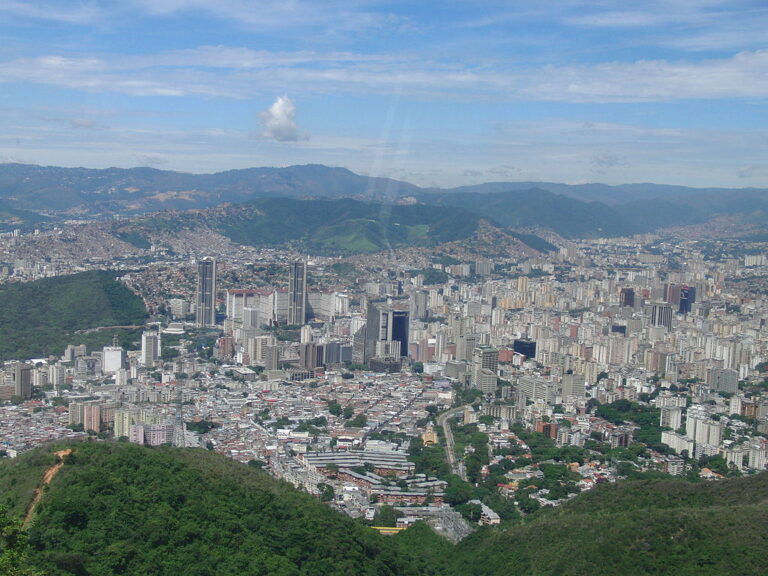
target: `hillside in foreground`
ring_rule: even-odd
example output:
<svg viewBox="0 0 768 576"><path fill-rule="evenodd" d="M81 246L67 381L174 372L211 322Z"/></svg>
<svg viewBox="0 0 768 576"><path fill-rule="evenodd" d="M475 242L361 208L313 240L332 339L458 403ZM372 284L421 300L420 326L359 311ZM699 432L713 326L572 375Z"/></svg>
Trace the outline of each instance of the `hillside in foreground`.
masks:
<svg viewBox="0 0 768 576"><path fill-rule="evenodd" d="M462 543L456 550L454 569L457 574L500 575L514 574L539 575L603 575L636 574L675 575L756 575L765 573L765 556L768 551L768 472L754 476L718 482L692 484L675 479L631 482L601 486L546 514L525 525L504 530L478 532Z"/></svg>
<svg viewBox="0 0 768 576"><path fill-rule="evenodd" d="M395 542L325 506L316 499L247 466L203 450L151 449L124 443L74 443L74 451L46 489L29 530L30 564L43 574L208 575L220 576L249 574L278 575L318 574L371 575L426 574L413 557L396 552ZM30 499L28 475L40 478L42 456L37 452L0 467L0 492L12 500L3 503L19 514L19 499Z"/></svg>
<svg viewBox="0 0 768 576"><path fill-rule="evenodd" d="M140 447L124 443L89 443L70 444L74 450L45 491L33 517L29 532L28 564L42 575L174 574L207 575L250 574L278 575L301 574L526 575L583 574L612 575L637 574L764 575L768 517L768 474L714 483L690 484L677 480L644 481L599 487L558 509L544 511L517 527L482 529L454 547L420 524L393 538L383 536L260 471L203 450ZM20 519L32 498L35 484L54 461L51 452L63 446L37 450L0 464L0 503Z"/></svg>

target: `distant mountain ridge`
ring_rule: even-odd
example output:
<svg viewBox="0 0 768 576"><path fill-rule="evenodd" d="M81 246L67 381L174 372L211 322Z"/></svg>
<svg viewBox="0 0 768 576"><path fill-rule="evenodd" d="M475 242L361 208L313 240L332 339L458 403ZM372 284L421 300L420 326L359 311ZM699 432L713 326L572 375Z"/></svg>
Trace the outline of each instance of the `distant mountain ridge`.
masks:
<svg viewBox="0 0 768 576"><path fill-rule="evenodd" d="M479 216L492 219L499 225L520 230L548 230L570 238L626 235L663 228L702 224L724 214L758 227L768 212L768 190L755 188L736 189L704 188L651 184L629 184L613 186L598 183L574 185L543 182L497 182L447 189L425 188L394 179L362 176L343 168L318 165L306 165L281 168L252 168L209 174L192 174L147 168L109 169L62 168L0 163L0 229L35 227L41 214L69 218L104 218L116 215L131 216L166 210L206 209L224 204L238 204L271 197L295 199L334 199L347 198L393 204L418 202L427 205L460 207Z"/></svg>
<svg viewBox="0 0 768 576"><path fill-rule="evenodd" d="M227 237L240 244L255 246L273 246L286 245L320 254L349 254L364 253L415 246L428 246L469 238L479 227L481 216L453 206L395 205L349 199L319 199L301 200L289 198L260 198L246 203L233 205L229 204L193 212L160 213L131 222L114 224L113 234L128 239L131 243L146 242L160 232L176 229L204 226Z"/></svg>
<svg viewBox="0 0 768 576"><path fill-rule="evenodd" d="M540 188L533 188L527 190L477 193L457 192L421 198L438 206L443 205L459 207L490 219L498 225L515 229L526 228L547 229L552 230L565 237L581 237L618 236L632 234L642 231L642 227L620 213L614 208L598 202L587 203L547 191Z"/></svg>
<svg viewBox="0 0 768 576"><path fill-rule="evenodd" d="M221 172L213 174L193 174L147 168L121 169L117 168L99 169L46 167L18 164L0 164L0 198L12 201L18 209L80 212L96 216L105 212L133 214L169 209L182 209L203 208L226 203L240 203L260 197L274 196L296 198L319 197L356 197L370 199L399 197L416 193L421 189L408 183L389 179L360 176L344 168L333 168L320 165L305 165L286 168L253 168Z"/></svg>
<svg viewBox="0 0 768 576"><path fill-rule="evenodd" d="M598 183L570 184L538 181L517 181L515 182L494 182L444 189L428 189L429 193L487 193L530 190L535 188L587 202L600 202L612 206L626 204L638 201L657 199L679 199L706 194L725 194L737 192L768 192L768 190L761 188L741 188L735 189L716 187L697 188L684 186L649 183L635 183L616 185L609 185Z"/></svg>

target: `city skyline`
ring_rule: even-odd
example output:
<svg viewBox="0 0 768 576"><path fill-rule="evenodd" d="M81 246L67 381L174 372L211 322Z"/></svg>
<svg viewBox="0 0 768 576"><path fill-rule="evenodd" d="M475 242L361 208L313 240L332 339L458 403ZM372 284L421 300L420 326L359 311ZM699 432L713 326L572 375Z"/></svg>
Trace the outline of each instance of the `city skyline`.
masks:
<svg viewBox="0 0 768 576"><path fill-rule="evenodd" d="M145 165L189 172L212 172L236 168L319 163L426 185L447 186L509 180L622 183L647 181L695 186L760 187L768 183L765 149L768 52L764 38L768 9L758 2L647 3L640 7L582 1L470 5L431 2L419 5L366 3L351 7L333 2L271 6L234 0L209 6L190 0L150 2L136 0L115 6L105 2L76 3L64 10L52 2L0 2L4 50L0 58L0 161L94 167Z"/></svg>

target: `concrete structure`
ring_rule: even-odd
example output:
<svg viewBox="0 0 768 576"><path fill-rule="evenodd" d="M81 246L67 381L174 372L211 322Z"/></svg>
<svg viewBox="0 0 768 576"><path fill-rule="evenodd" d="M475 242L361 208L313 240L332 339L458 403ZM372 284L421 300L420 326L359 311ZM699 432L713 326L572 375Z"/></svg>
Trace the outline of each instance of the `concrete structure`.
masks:
<svg viewBox="0 0 768 576"><path fill-rule="evenodd" d="M288 314L288 325L304 325L307 320L307 302L306 279L306 264L302 261L296 261L291 264L289 270Z"/></svg>
<svg viewBox="0 0 768 576"><path fill-rule="evenodd" d="M196 324L201 327L216 326L216 260L212 258L204 258L198 262L198 277L196 297Z"/></svg>

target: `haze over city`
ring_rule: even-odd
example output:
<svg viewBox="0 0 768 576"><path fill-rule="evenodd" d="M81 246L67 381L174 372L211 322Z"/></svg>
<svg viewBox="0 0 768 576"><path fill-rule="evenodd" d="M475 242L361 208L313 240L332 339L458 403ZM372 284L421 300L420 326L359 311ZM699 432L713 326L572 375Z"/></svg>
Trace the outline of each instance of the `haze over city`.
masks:
<svg viewBox="0 0 768 576"><path fill-rule="evenodd" d="M699 186L758 187L768 184L766 153L768 61L765 38L768 10L763 2L516 2L342 3L167 0L112 2L25 2L0 0L0 161L99 168L145 166L191 172L211 172L236 168L316 163L349 168L359 173L394 177L421 185L452 186L490 181L531 180L566 182L653 182Z"/></svg>

